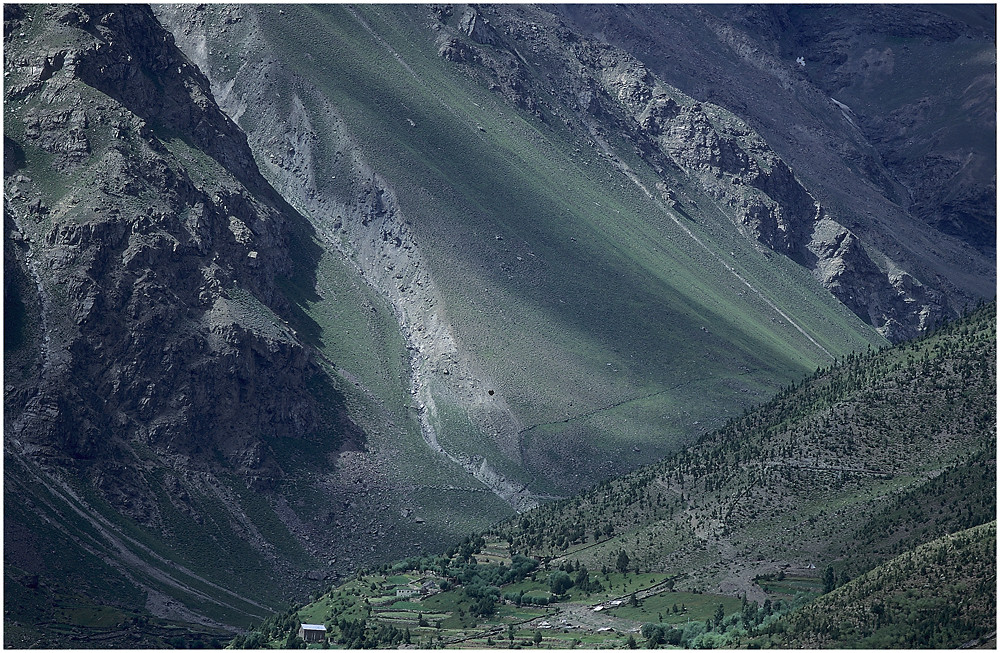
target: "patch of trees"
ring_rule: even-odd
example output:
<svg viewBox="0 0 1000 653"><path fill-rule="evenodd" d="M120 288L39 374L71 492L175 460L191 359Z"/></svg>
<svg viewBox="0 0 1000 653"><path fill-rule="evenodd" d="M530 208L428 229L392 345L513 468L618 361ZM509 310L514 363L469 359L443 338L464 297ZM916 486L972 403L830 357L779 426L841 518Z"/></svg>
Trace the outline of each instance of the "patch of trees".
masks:
<svg viewBox="0 0 1000 653"><path fill-rule="evenodd" d="M644 639L647 648L657 648L661 645L666 644L673 646L680 646L683 634L682 630L666 624L658 624L646 623L641 628L640 633Z"/></svg>
<svg viewBox="0 0 1000 653"><path fill-rule="evenodd" d="M519 607L531 605L546 606L550 604L550 597L546 596L534 596L526 594L523 589L518 592L508 592L503 595L503 599L511 602Z"/></svg>
<svg viewBox="0 0 1000 653"><path fill-rule="evenodd" d="M279 641L287 643L289 634L293 637L292 644L294 645L294 639L301 624L297 613L300 606L293 606L282 612L272 615L263 620L261 624L246 634L236 636L230 643L230 648L245 649L256 649L265 648L266 643L272 641Z"/></svg>
<svg viewBox="0 0 1000 653"><path fill-rule="evenodd" d="M904 554L830 593L773 625L767 632L767 641L761 644L784 648L807 647L908 648L953 648L995 632L996 525L991 523L936 540Z"/></svg>
<svg viewBox="0 0 1000 653"><path fill-rule="evenodd" d="M337 620L336 625L339 635L335 641L349 649L395 648L409 639L409 632L390 624L378 623L373 626L366 619L354 620L342 619Z"/></svg>
<svg viewBox="0 0 1000 653"><path fill-rule="evenodd" d="M446 569L446 575L465 586L478 585L500 586L518 582L524 579L537 569L539 563L535 560L515 553L510 566L489 564L463 563L453 564Z"/></svg>

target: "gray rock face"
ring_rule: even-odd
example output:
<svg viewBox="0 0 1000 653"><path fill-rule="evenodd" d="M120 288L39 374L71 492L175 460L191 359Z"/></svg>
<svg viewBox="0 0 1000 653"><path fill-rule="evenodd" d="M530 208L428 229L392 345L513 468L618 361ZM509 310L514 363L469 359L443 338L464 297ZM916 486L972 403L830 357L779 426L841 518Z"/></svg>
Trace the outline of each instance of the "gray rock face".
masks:
<svg viewBox="0 0 1000 653"><path fill-rule="evenodd" d="M321 372L281 317L290 307L273 281L293 268L286 234L299 218L261 179L241 131L214 105L203 76L176 49L147 7L50 7L46 11L48 41L62 44L55 55L12 47L20 58L9 90L26 108L6 113L9 121L23 125L14 148L47 153L59 181L45 178L46 169L13 161L6 182L12 202L5 208L12 232L20 234L23 252L16 257L35 281L31 290L40 307L42 366L7 389L8 433L32 453L85 468L110 456L127 458L141 468L152 461L135 460L134 447L141 446L155 458L183 459L196 468L233 470L265 486L283 476L266 437L300 438L333 428L307 384ZM107 498L142 523L157 524L155 501L141 474L131 474Z"/></svg>
<svg viewBox="0 0 1000 653"><path fill-rule="evenodd" d="M639 127L641 136L649 137L658 149L685 172L697 178L708 194L728 207L736 225L748 237L808 268L836 297L861 318L895 341L914 336L929 324L941 320L947 314L939 295L926 289L908 273L880 268L869 256L857 236L835 221L795 176L791 169L750 126L733 114L713 104L697 102L656 79L645 66L628 55L600 46L587 58L608 94L617 100ZM833 248L816 231L821 220L837 226L841 237ZM906 284L893 274L906 276Z"/></svg>
<svg viewBox="0 0 1000 653"><path fill-rule="evenodd" d="M597 40L582 40L556 21L534 22L539 16L525 12L495 12L491 17L506 40L493 40L489 50L451 38L474 54L458 57L445 47L441 55L476 70L486 70L493 87L544 121L555 112L541 99L547 91L530 87L516 50L522 41L534 51L544 51L554 64L548 75L565 92L561 100L578 114L592 132L600 133L612 126L633 143L636 150L655 167L680 169L727 213L744 236L805 266L830 292L866 322L894 340L912 337L928 325L942 320L954 310L939 289L926 286L911 267L882 253L868 254L874 247L845 224L852 215L842 215L809 189L788 164L746 121L715 103L700 102L668 84L635 55ZM823 235L814 235L819 222L833 222L850 234L848 250L825 246ZM676 196L664 198L676 208Z"/></svg>
<svg viewBox="0 0 1000 653"><path fill-rule="evenodd" d="M473 7L469 7L463 15L459 24L460 29L475 42L484 45L495 45L500 41L499 37L493 29L487 19L483 17L477 9Z"/></svg>
<svg viewBox="0 0 1000 653"><path fill-rule="evenodd" d="M770 150L762 140L746 126L719 112L716 107L697 104L681 107L671 99L659 95L663 108L650 101L637 118L641 126L650 132L663 150L686 171L706 173L704 182L712 194L729 204L736 212L738 222L748 235L776 251L794 257L816 213L815 201L797 181L788 166Z"/></svg>
<svg viewBox="0 0 1000 653"><path fill-rule="evenodd" d="M59 19L62 23L91 25L102 37L92 47L82 50L75 58L74 74L82 82L109 95L133 113L147 121L170 129L181 130L194 145L207 153L241 182L256 190L260 180L244 136L235 124L221 113L212 97L207 79L175 48L173 35L158 24L148 7L122 7L82 17L83 9L67 9Z"/></svg>
<svg viewBox="0 0 1000 653"><path fill-rule="evenodd" d="M725 107L764 139L814 199L822 203L823 214L854 234L856 255L867 257L871 264L845 265L834 286L822 269L839 267L834 248L810 244L809 226L789 241L777 227L796 223L795 213L787 211L779 187L759 188L782 208L782 217L763 198L750 202L728 188L722 191L746 217L740 220L748 235L812 268L816 277L857 314L895 340L915 335L920 329L958 311L995 291L995 156L992 137L970 138L970 126L995 135L995 100L996 78L989 61L995 58L995 15L972 8L852 6L830 7L716 7L644 6L559 7L554 12L587 35L625 50L661 81L704 103ZM676 146L673 154L684 167L718 165L731 156L707 135L704 143L685 154ZM678 120L678 107L658 106L641 116L630 99L632 111L654 138L662 139L657 122ZM788 192L796 186L779 176L775 181ZM694 123L676 126L693 134ZM829 262L815 252L831 252ZM640 97L630 88L625 97Z"/></svg>

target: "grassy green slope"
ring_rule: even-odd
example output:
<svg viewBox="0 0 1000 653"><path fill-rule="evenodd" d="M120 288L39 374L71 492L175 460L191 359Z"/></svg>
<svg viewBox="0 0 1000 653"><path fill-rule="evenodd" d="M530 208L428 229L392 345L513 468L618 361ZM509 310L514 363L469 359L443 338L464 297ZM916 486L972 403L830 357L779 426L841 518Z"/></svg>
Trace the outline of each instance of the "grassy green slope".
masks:
<svg viewBox="0 0 1000 653"><path fill-rule="evenodd" d="M463 347L470 350L524 425L522 454L530 468L544 473L536 489L545 490L568 467L577 469L581 478L564 477L559 483L570 488L659 457L704 430L828 360L825 354L724 267L730 265L835 356L881 340L787 259L767 258L737 235L726 215L708 199L685 226L706 245L699 245L675 221L590 146L578 129L524 115L439 56L422 7L321 7L261 12L263 30L280 56L332 100L360 144L361 153L393 186L446 303L446 313ZM441 443L474 452L486 439L466 428L443 429ZM634 160L635 173L651 188L657 179L651 170ZM319 174L318 187L338 183ZM603 462L613 450L615 463Z"/></svg>
<svg viewBox="0 0 1000 653"><path fill-rule="evenodd" d="M830 563L853 574L943 533L988 521L995 511L995 305L990 305L924 339L891 349L851 357L780 393L774 400L705 438L696 446L661 463L604 485L580 497L543 506L493 533L510 540L516 551L610 565L624 547L640 567L691 572L685 584L760 593L754 576Z"/></svg>
<svg viewBox="0 0 1000 653"><path fill-rule="evenodd" d="M850 358L826 369L678 455L571 499L542 506L440 555L412 558L374 569L281 616L272 618L236 644L245 646L280 645L298 622L327 623L331 642L350 647L396 645L407 637L420 646L499 647L536 641L553 646L626 647L628 638L696 647L778 646L951 647L995 633L995 303L919 341ZM396 586L418 586L428 579L447 590L427 598L396 598ZM566 570L576 583L557 598L551 593L560 570ZM517 553L531 555L538 565L519 577L508 576L526 560ZM839 589L812 602L824 592L827 567ZM494 612L481 612L486 596L495 598Z"/></svg>
<svg viewBox="0 0 1000 653"><path fill-rule="evenodd" d="M996 638L996 525L995 521L931 541L882 565L772 625L758 643L762 645L790 648L956 648L965 645L990 645Z"/></svg>

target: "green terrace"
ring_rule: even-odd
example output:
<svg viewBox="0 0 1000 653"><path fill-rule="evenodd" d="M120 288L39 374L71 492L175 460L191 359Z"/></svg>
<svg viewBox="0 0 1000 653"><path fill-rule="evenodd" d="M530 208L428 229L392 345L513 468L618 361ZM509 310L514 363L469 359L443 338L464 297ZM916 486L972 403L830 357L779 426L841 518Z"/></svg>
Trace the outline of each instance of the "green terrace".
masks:
<svg viewBox="0 0 1000 653"><path fill-rule="evenodd" d="M296 644L309 647L363 648L411 645L422 648L546 647L620 648L645 638L641 631L647 625L653 626L652 640L666 628L680 636L685 627L693 637L723 626L718 611L735 623L750 604L757 615L757 604L721 595L674 591L674 578L665 573L638 573L628 570L627 556L620 564L623 568L590 570L583 564L566 562L552 569L538 560L510 553L505 542L475 536L452 548L443 556L416 557L364 573L324 593L311 603L270 618L251 633L233 640L236 647L278 647ZM294 640L300 624L321 624L326 627L327 641L306 643ZM766 607L769 615L780 610L780 600Z"/></svg>

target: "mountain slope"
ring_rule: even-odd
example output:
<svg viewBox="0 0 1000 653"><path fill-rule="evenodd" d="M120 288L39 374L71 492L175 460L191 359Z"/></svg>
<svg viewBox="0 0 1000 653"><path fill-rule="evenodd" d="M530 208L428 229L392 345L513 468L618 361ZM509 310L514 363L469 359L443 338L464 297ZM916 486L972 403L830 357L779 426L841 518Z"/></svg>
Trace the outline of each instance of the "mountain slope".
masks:
<svg viewBox="0 0 1000 653"><path fill-rule="evenodd" d="M947 648L980 646L996 639L996 579L983 573L981 567L996 556L996 523L992 522L929 542L878 567L773 625L774 636L767 643L787 648L839 648L847 646L862 648Z"/></svg>
<svg viewBox="0 0 1000 653"><path fill-rule="evenodd" d="M387 309L321 248L311 227L261 178L241 130L217 108L204 77L177 49L147 7L5 6L5 579L9 586L6 628L10 643L164 645L170 632L207 642L268 613L290 597L356 565L433 546L509 514L507 506L463 474L436 469L407 410L405 349ZM358 335L337 339L380 370L360 379L319 358L309 346L310 325L297 319L297 303L322 292L337 293L335 321ZM358 450L378 444L377 474L351 460ZM357 546L361 531L380 543Z"/></svg>
<svg viewBox="0 0 1000 653"><path fill-rule="evenodd" d="M394 645L406 636L420 645L505 647L509 644L628 646L626 637L695 648L751 646L950 647L995 636L995 576L996 451L995 444L996 304L991 304L921 340L849 358L817 374L675 456L568 500L547 504L462 542L442 556L412 557L374 569L266 623L235 644L251 646L284 639L297 621L328 624L331 641L353 647ZM399 591L420 586L424 591L400 598Z"/></svg>
<svg viewBox="0 0 1000 653"><path fill-rule="evenodd" d="M4 6L5 506L6 633L15 645L165 645L175 635L204 645L357 568L411 555L433 555L470 532L674 453L828 361L900 336L889 317L914 329L935 322L952 291L885 266L760 136L735 114L672 88L623 50L588 39L539 7L177 5L160 6ZM947 491L973 477L984 453L941 481Z"/></svg>
<svg viewBox="0 0 1000 653"><path fill-rule="evenodd" d="M261 617L289 588L274 578L314 564L268 507L256 515L239 493L273 486L294 470L274 450L282 439L300 446L323 439L334 449L361 436L344 414L337 392L279 317L289 305L272 280L293 267L285 241L304 225L258 174L241 131L217 109L204 79L176 49L146 7L5 6L5 283L21 301L5 304L7 316L23 314L20 338L5 337L5 579L28 577L31 601L7 600L9 624L70 623L83 643L90 628L133 623L132 631L147 636L132 620L156 616L207 628ZM60 641L44 626L10 642ZM79 612L52 610L65 601Z"/></svg>
<svg viewBox="0 0 1000 653"><path fill-rule="evenodd" d="M893 288L931 309L922 313L895 304L892 292L877 292L868 279L843 277L840 298L856 295L855 311L866 315L894 341L914 336L922 319L951 314L975 297L990 298L995 289L996 160L994 152L996 79L995 9L986 5L966 8L850 5L837 7L716 5L676 5L568 5L551 7L574 30L624 49L660 78L701 101L721 105L751 125L789 166L830 213L855 237ZM878 302L858 298L881 295Z"/></svg>
<svg viewBox="0 0 1000 653"><path fill-rule="evenodd" d="M429 7L165 8L156 8L185 50L207 72L223 105L247 130L262 169L325 237L354 259L369 283L390 301L411 349L414 384L426 440L521 508L537 501L531 495L565 494L673 451L705 426L720 425L727 411L745 407L832 355L879 342L879 338L788 257L774 257L735 228L730 208L628 126L633 119L602 87L605 63L570 49L572 38L548 26L537 47L524 45L533 20L548 20L548 13L525 7L488 15L458 7L443 13ZM671 209L656 184L671 189L682 205ZM648 147L660 170L635 152ZM575 96L588 92L595 98L587 109Z"/></svg>
<svg viewBox="0 0 1000 653"><path fill-rule="evenodd" d="M567 555L591 565L612 564L622 545L640 568L691 570L677 586L761 596L754 576L835 563L854 575L893 554L893 545L905 550L943 533L987 522L995 510L995 306L991 304L926 338L882 351L852 356L779 394L776 398L664 462L606 484L572 501L547 504L497 534L510 538L514 550L558 558ZM609 531L616 535L593 540L594 531Z"/></svg>

